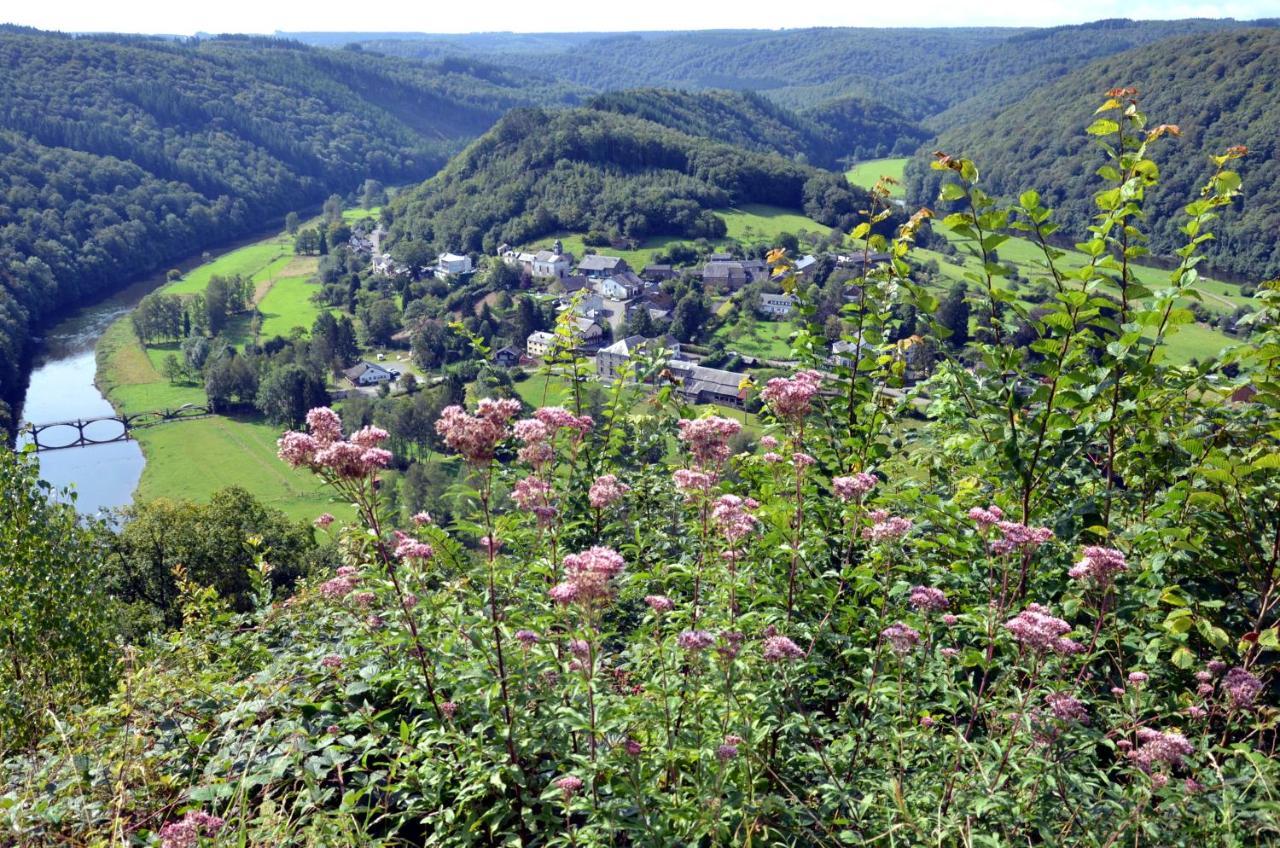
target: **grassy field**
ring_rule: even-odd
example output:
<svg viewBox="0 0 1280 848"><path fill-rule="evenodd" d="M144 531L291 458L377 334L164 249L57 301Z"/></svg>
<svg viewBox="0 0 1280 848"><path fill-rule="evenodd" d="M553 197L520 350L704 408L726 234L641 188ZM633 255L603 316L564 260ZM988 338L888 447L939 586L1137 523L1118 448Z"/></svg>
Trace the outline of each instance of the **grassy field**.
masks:
<svg viewBox="0 0 1280 848"><path fill-rule="evenodd" d="M190 295L203 292L212 276L229 276L240 275L258 280L260 275L272 273L272 268L282 268L293 256L292 238L285 234L240 248L202 265L188 273L179 280L164 287L164 293Z"/></svg>
<svg viewBox="0 0 1280 848"><path fill-rule="evenodd" d="M277 335L288 337L296 326L308 332L322 308L309 299L320 287L319 283L311 282L311 273L301 276L285 276L275 280L258 302L258 309L263 318L260 334L261 338L270 338Z"/></svg>
<svg viewBox="0 0 1280 848"><path fill-rule="evenodd" d="M146 457L146 463L136 496L140 501L161 497L204 501L217 490L230 486L242 486L268 505L282 510L292 518L308 521L325 511L348 518L352 513L349 504L335 502L326 489L309 473L289 468L276 457L276 440L280 435L277 427L251 420L214 416L139 429L136 435Z"/></svg>
<svg viewBox="0 0 1280 848"><path fill-rule="evenodd" d="M909 159L905 158L889 158L869 160L858 163L844 173L850 183L870 190L881 176L887 176L896 180L897 184L891 187L891 197L903 197L905 193L902 183L904 167Z"/></svg>
<svg viewBox="0 0 1280 848"><path fill-rule="evenodd" d="M722 326L716 333L714 338L723 342L727 350L735 351L745 355L767 359L791 359L789 336L797 329L791 321L768 321L758 320L753 324L750 332L733 338L732 333L734 325Z"/></svg>
<svg viewBox="0 0 1280 848"><path fill-rule="evenodd" d="M717 215L726 221L728 232L728 238L743 243L774 242L783 232L797 234L802 231L826 236L830 232L830 228L805 216L783 208L759 204L747 204L737 208L715 210Z"/></svg>

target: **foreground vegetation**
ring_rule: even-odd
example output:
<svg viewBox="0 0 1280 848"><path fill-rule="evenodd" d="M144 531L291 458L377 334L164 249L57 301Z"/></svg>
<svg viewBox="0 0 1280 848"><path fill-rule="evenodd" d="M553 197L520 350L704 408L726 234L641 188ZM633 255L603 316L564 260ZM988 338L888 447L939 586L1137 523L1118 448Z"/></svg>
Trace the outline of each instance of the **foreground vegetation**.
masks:
<svg viewBox="0 0 1280 848"><path fill-rule="evenodd" d="M181 574L171 585L181 627L128 649L112 672L113 598L90 580L53 597L81 615L51 618L19 581L0 600L23 645L49 645L48 687L20 686L5 665L10 740L0 797L0 833L21 844L303 845L1038 844L1266 844L1276 840L1277 718L1273 662L1280 645L1279 281L1260 288L1252 335L1220 358L1191 367L1169 363L1165 345L1192 317L1179 305L1198 285L1199 248L1240 190L1237 148L1215 156L1204 193L1188 205L1179 265L1156 290L1139 283L1133 262L1145 252L1142 205L1167 128L1148 126L1130 91L1119 90L1098 111L1115 173L1096 196L1099 212L1079 238L1091 262L1070 270L1053 247L1042 249L1055 290L1038 316L1004 293L995 256L1010 226L1043 243L1058 227L1035 191L1006 208L986 194L973 161L943 156L944 198L965 203L939 225L974 246L972 360L948 355L926 385L926 421L902 427L913 404L897 337L906 304L930 321L940 305L908 263L926 213L917 214L886 241L863 220L852 237L894 259L855 281L857 296L842 307L850 361L830 363L814 304L801 300L797 371L755 387L765 434L745 441L738 421L681 408L661 379L662 357L637 362L642 405L619 384L588 406L580 382L560 383L564 405L530 409L509 390L438 411L432 431L467 478L452 489L450 518L392 510L384 480L402 448L387 431L319 408L277 444L283 463L312 473L354 509L350 524L319 515L338 563L313 562L295 593L275 581L271 545L252 539L238 585L205 587ZM45 504L25 463L5 456L4 549L15 557L0 580L96 562L61 508ZM1028 322L1036 338L1027 348L1007 341ZM890 202L879 187L873 217Z"/></svg>

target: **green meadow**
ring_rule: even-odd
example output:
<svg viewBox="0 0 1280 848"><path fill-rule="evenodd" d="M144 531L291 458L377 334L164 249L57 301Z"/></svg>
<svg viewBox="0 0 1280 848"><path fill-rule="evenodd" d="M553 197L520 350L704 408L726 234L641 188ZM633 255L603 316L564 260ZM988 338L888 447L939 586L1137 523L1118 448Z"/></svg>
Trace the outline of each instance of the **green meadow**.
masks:
<svg viewBox="0 0 1280 848"><path fill-rule="evenodd" d="M869 160L855 164L845 175L849 182L863 188L870 189L882 177L888 176L897 182L890 186L890 197L900 197L905 196L905 190L902 184L904 169L908 159L904 158L886 158Z"/></svg>

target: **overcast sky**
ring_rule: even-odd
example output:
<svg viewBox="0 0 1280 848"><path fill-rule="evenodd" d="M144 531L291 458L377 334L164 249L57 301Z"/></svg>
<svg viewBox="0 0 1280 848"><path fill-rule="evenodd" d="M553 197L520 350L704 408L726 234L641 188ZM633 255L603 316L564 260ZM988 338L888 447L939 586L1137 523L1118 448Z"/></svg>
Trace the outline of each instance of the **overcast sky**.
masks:
<svg viewBox="0 0 1280 848"><path fill-rule="evenodd" d="M267 33L282 31L419 32L444 33L500 31L535 32L661 30L724 28L793 28L813 26L1051 26L1119 16L1146 19L1201 17L1247 19L1280 16L1280 0L1228 0L1224 2L1193 2L1141 0L1122 6L1102 0L986 0L980 4L949 0L913 0L909 2L873 2L869 0L809 0L798 5L732 0L545 0L538 4L513 0L428 0L364 2L325 0L237 0L142 2L123 0L0 0L0 21L66 31L106 31L177 34L234 32Z"/></svg>

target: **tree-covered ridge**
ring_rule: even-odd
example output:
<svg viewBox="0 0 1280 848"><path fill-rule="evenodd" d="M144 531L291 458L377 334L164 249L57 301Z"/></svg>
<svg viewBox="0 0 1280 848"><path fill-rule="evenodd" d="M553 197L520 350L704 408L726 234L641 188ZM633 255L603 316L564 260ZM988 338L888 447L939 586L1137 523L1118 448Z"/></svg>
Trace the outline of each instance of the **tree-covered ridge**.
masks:
<svg viewBox="0 0 1280 848"><path fill-rule="evenodd" d="M325 51L270 39L229 38L187 43L125 36L74 37L9 29L0 32L0 361L0 430L11 425L9 408L16 400L32 327L64 305L105 291L215 243L248 233L290 210L317 204L332 191L350 192L368 177L392 183L428 177L455 151L516 104L559 97L561 89L470 61L431 66L348 51Z"/></svg>
<svg viewBox="0 0 1280 848"><path fill-rule="evenodd" d="M708 210L740 203L761 202L796 209L829 226L846 226L867 195L861 189L851 188L837 175L782 158L692 136L640 118L588 109L561 110L522 109L512 111L432 179L392 201L393 235L400 241L424 242L439 250L494 252L501 243L520 244L558 230L617 232L632 239L659 234L717 237L723 234L723 222Z"/></svg>
<svg viewBox="0 0 1280 848"><path fill-rule="evenodd" d="M856 98L846 98L819 106L805 114L794 112L755 92L716 90L694 92L651 88L604 93L586 102L589 108L640 117L688 134L709 138L761 152L775 153L823 167L838 168L843 161L912 150L930 134L887 106Z"/></svg>
<svg viewBox="0 0 1280 848"><path fill-rule="evenodd" d="M1274 86L1280 71L1280 30L1268 28L1194 36L1144 47L1096 62L1011 105L996 117L941 133L934 146L950 154L970 156L982 164L984 184L992 194L1013 197L1017 192L1033 186L1069 227L1079 229L1098 211L1084 189L1096 178L1095 171L1102 163L1094 147L1072 128L1088 121L1093 102L1086 92L1102 92L1120 83L1137 87L1150 111L1178 115L1181 139L1170 144L1160 165L1164 178L1147 197L1153 220L1150 247L1157 254L1168 255L1183 242L1176 215L1192 194L1205 151L1242 143L1250 152L1242 167L1249 189L1224 215L1215 239L1204 250L1213 269L1258 281L1280 273L1280 136L1280 118ZM920 158L907 167L909 190L913 201L933 203L942 177Z"/></svg>

